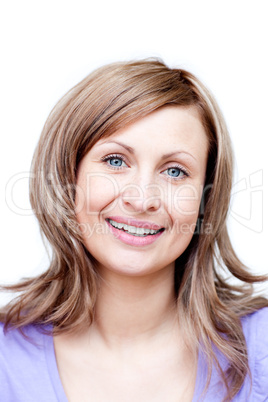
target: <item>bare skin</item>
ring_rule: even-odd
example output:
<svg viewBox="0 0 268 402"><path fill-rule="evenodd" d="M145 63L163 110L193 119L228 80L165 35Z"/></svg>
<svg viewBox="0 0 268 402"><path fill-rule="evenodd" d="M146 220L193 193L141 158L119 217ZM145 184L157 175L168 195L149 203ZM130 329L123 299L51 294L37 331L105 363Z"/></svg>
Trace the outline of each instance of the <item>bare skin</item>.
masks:
<svg viewBox="0 0 268 402"><path fill-rule="evenodd" d="M124 277L114 278L115 282L102 282L100 299L96 307L96 318L94 324L86 331L75 336L61 335L54 338L54 342L59 372L66 395L70 402L85 402L89 401L100 402L164 401L177 402L181 401L186 402L191 401L193 397L196 374L196 362L195 358L186 347L182 339L179 328L174 301L172 274L143 281L143 287L139 279L136 283L130 277L128 282Z"/></svg>
<svg viewBox="0 0 268 402"><path fill-rule="evenodd" d="M95 145L82 160L78 170L77 218L84 228L91 229L84 236L85 245L97 262L97 268L101 278L95 310L94 322L90 327L74 335L59 335L54 338L55 351L60 377L69 402L164 402L193 401L197 367L197 356L186 347L177 313L174 289L174 262L184 251L193 237L190 228L195 226L204 183L207 159L207 138L196 108L167 107L157 111ZM137 243L146 239L129 234L127 242L120 228L116 229L108 223L119 223L132 218L142 222L151 222L164 229L162 234L153 241L144 246ZM93 174L88 187L88 173ZM87 197L89 186L91 191Z"/></svg>

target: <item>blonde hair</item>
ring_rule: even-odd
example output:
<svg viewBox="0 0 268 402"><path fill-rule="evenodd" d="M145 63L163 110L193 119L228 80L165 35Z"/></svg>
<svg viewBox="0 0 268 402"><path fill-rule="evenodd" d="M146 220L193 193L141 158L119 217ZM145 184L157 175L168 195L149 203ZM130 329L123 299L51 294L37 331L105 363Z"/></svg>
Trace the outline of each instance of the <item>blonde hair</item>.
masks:
<svg viewBox="0 0 268 402"><path fill-rule="evenodd" d="M32 168L33 176L30 183L30 200L40 225L41 231L50 243L53 253L49 269L37 277L24 280L18 284L2 288L21 293L1 312L0 319L5 322L5 328L12 326L19 328L31 323L40 324L53 324L53 333L71 332L91 323L98 289L98 279L93 260L84 246L75 215L75 196L76 170L79 163L92 146L100 139L166 105L195 106L198 110L210 143L204 196L198 224L199 228L185 252L176 262L175 275L175 287L177 295L178 316L194 346L202 347L208 357L209 382L213 361L220 372L227 391L226 400L231 399L240 389L249 369L246 344L239 317L268 305L266 298L253 296L252 283L265 280L263 276L253 276L238 259L229 240L226 223L232 185L232 151L226 125L215 100L202 83L193 75L185 70L168 68L162 61L149 59L139 61L114 63L96 70L67 93L58 103L49 115L33 158ZM229 369L223 373L213 349L214 344L229 360ZM232 285L223 278L222 268L241 281L242 285ZM204 229L208 224L210 228L208 233Z"/></svg>

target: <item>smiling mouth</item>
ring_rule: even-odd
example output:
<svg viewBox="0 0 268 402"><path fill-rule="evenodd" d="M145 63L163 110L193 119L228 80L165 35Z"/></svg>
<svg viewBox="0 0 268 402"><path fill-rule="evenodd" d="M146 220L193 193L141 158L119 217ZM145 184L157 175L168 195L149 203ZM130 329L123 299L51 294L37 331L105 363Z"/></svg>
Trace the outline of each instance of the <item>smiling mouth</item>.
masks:
<svg viewBox="0 0 268 402"><path fill-rule="evenodd" d="M108 222L115 228L122 231L137 237L145 237L155 235L160 232L162 232L166 229L162 228L161 228L157 230L144 228L138 227L133 226L122 223L117 222L110 219L107 219Z"/></svg>

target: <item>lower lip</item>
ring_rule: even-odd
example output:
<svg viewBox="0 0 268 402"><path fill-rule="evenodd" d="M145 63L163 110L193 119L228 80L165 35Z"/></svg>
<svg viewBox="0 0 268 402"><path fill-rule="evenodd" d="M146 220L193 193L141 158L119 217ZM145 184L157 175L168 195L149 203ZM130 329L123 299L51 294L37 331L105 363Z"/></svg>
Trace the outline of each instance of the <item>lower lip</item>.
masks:
<svg viewBox="0 0 268 402"><path fill-rule="evenodd" d="M155 241L161 236L164 231L159 232L154 235L148 235L143 237L141 236L135 236L128 233L122 230L118 229L114 227L107 221L106 221L113 235L119 240L126 244L134 246L144 246L152 244Z"/></svg>

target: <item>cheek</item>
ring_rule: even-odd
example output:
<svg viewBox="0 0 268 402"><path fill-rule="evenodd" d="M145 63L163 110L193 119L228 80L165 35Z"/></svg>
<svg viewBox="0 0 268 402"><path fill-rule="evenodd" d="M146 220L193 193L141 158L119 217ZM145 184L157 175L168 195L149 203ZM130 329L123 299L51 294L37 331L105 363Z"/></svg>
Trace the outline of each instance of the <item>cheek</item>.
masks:
<svg viewBox="0 0 268 402"><path fill-rule="evenodd" d="M172 216L178 218L183 221L195 221L197 217L199 212L199 208L202 194L202 186L185 184L176 189L173 195Z"/></svg>
<svg viewBox="0 0 268 402"><path fill-rule="evenodd" d="M105 208L111 204L111 208L113 202L116 198L119 191L117 182L113 178L108 175L103 174L99 173L88 173L82 177L78 177L76 191L76 213L79 221L83 217L84 220L88 216L92 216L97 215Z"/></svg>

